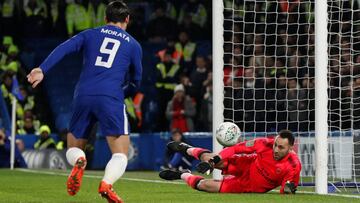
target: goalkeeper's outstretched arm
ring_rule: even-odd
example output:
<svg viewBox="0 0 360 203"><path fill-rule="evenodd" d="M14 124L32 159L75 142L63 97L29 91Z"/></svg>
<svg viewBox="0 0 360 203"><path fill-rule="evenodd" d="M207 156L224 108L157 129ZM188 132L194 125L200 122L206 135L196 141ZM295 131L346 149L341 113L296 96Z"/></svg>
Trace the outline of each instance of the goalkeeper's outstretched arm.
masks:
<svg viewBox="0 0 360 203"><path fill-rule="evenodd" d="M298 184L300 177L301 165L294 165L294 166L287 174L283 179L280 191L281 194L295 194Z"/></svg>
<svg viewBox="0 0 360 203"><path fill-rule="evenodd" d="M259 139L255 139L242 142L239 143L230 147L228 147L222 150L219 154L222 159L225 159L230 157L234 155L235 154L251 154L255 152L259 149L262 149L264 145L268 144L272 145L274 143L272 143L266 138L257 138Z"/></svg>

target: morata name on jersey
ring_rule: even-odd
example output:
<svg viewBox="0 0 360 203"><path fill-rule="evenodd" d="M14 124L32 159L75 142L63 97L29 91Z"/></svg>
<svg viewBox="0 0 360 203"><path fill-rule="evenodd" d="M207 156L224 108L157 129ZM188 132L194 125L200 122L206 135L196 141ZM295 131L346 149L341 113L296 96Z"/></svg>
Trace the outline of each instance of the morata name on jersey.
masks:
<svg viewBox="0 0 360 203"><path fill-rule="evenodd" d="M111 30L102 28L101 31L103 33L109 34L112 35L123 38L125 40L129 42L130 40L129 36L126 35L126 34L119 32L119 33L116 31Z"/></svg>

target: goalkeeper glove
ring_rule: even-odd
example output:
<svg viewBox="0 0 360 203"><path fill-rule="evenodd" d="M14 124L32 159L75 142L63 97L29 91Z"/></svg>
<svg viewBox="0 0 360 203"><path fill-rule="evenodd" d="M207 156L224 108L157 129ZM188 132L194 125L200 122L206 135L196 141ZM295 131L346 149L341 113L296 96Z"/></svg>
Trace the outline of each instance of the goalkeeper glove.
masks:
<svg viewBox="0 0 360 203"><path fill-rule="evenodd" d="M218 156L215 156L212 158L207 162L200 162L196 167L197 171L200 173L208 175L212 172L216 164L218 164L221 160L222 159Z"/></svg>
<svg viewBox="0 0 360 203"><path fill-rule="evenodd" d="M297 190L295 184L292 182L288 181L285 183L284 192L286 194L295 194L296 190Z"/></svg>
<svg viewBox="0 0 360 203"><path fill-rule="evenodd" d="M200 173L208 175L213 171L214 167L211 163L207 162L201 162L196 166L196 170Z"/></svg>

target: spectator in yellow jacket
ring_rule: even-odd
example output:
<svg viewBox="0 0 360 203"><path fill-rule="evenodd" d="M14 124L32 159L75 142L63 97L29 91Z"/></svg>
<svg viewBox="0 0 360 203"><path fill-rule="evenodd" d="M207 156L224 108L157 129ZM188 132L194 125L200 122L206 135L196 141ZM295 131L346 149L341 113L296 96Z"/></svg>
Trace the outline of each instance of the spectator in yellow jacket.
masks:
<svg viewBox="0 0 360 203"><path fill-rule="evenodd" d="M49 149L53 148L54 149L56 148L56 144L53 138L50 137L50 133L51 133L49 126L46 125L42 125L40 128L40 137L38 141L34 144L34 149L42 150L43 149Z"/></svg>

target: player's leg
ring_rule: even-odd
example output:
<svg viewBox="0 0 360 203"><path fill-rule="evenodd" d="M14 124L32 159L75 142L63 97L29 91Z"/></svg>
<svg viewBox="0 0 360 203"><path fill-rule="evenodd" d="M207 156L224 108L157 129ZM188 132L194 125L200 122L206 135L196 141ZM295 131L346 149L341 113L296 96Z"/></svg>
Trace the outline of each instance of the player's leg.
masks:
<svg viewBox="0 0 360 203"><path fill-rule="evenodd" d="M73 133L69 132L67 135L67 148L70 148L75 147L80 149L84 149L86 145L88 140L86 139L81 139L83 138L78 139L75 137Z"/></svg>
<svg viewBox="0 0 360 203"><path fill-rule="evenodd" d="M115 193L113 189L113 185L124 173L126 169L127 163L127 157L128 149L130 144L130 140L128 135L124 135L120 136L107 136L106 138L110 149L112 153L112 156L106 166L104 176L99 186L99 190L98 191L101 196L105 198L110 202L118 203L122 203L121 198Z"/></svg>
<svg viewBox="0 0 360 203"><path fill-rule="evenodd" d="M172 169L168 169L160 172L159 175L162 179L169 180L174 180L181 179L185 182L192 188L200 191L211 192L215 193L220 191L221 183L221 181L209 179L205 179L201 176L191 174L189 170L181 171L176 170Z"/></svg>
<svg viewBox="0 0 360 203"><path fill-rule="evenodd" d="M79 191L81 184L84 171L87 163L86 158L84 151L83 151L87 142L87 137L89 134L92 127L95 122L95 118L91 115L91 100L87 98L78 98L74 100L74 111L70 123L70 131L67 136L67 148L66 157L68 162L73 168L68 178L67 183L67 190L69 195L75 195Z"/></svg>
<svg viewBox="0 0 360 203"><path fill-rule="evenodd" d="M97 106L97 111L96 115L99 121L100 128L103 135L107 135L106 138L110 149L112 153L112 156L106 166L104 176L100 184L98 192L101 195L109 201L112 202L123 202L113 189L113 185L124 173L128 162L127 157L128 149L130 144L129 131L129 124L127 119L125 105L121 101L111 97L101 97Z"/></svg>
<svg viewBox="0 0 360 203"><path fill-rule="evenodd" d="M68 178L67 183L67 191L69 195L75 195L79 190L81 185L82 179L83 174L87 163L85 154L83 150L84 149L87 142L87 140L83 139L76 139L72 133L68 133L67 138L68 144L68 148L66 153L66 157L68 162L73 168Z"/></svg>
<svg viewBox="0 0 360 203"><path fill-rule="evenodd" d="M197 188L198 190L207 192L216 193L220 192L221 184L221 180L205 179L198 182Z"/></svg>
<svg viewBox="0 0 360 203"><path fill-rule="evenodd" d="M106 183L111 184L115 183L124 173L127 165L127 156L130 143L130 140L128 135L123 135L118 137L112 136L107 136L106 138L110 149L112 153L112 157L108 163L105 169L105 173L103 179Z"/></svg>
<svg viewBox="0 0 360 203"><path fill-rule="evenodd" d="M80 158L82 158L86 160L86 157L84 151L83 151L87 143L87 139L77 139L70 131L67 135L67 149L66 156L67 160L70 165L74 166L79 159Z"/></svg>
<svg viewBox="0 0 360 203"><path fill-rule="evenodd" d="M187 154L201 161L206 162L207 162L215 156L217 155L213 153L209 150L203 148L195 147L192 146L182 142L177 142L173 141L168 143L167 146L170 150L177 152L180 152L184 154ZM215 168L220 169L224 168L223 167L223 164L221 160L220 162L215 165Z"/></svg>
<svg viewBox="0 0 360 203"><path fill-rule="evenodd" d="M180 178L185 182L191 187L194 189L207 192L216 193L220 191L221 183L221 181L210 179L205 179L201 176L195 175L192 174L187 172L188 173L182 173Z"/></svg>

